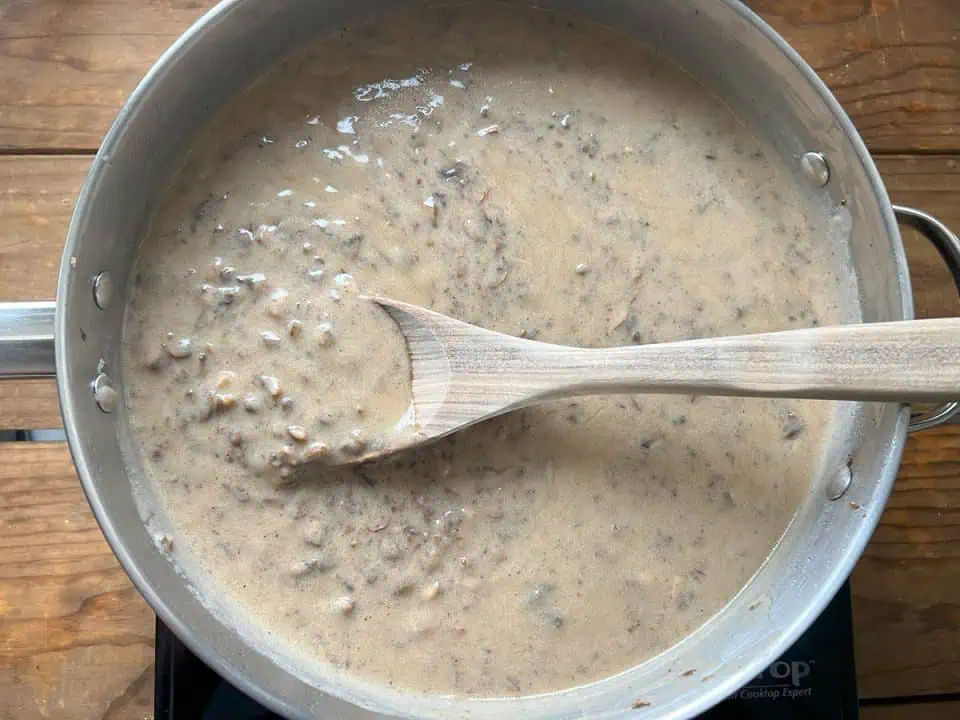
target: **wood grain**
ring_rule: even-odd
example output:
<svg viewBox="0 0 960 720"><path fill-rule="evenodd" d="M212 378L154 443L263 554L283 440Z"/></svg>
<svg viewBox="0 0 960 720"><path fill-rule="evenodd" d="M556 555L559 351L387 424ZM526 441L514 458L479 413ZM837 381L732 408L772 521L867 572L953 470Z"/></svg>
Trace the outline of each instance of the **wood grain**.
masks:
<svg viewBox="0 0 960 720"><path fill-rule="evenodd" d="M102 536L83 495L64 443L0 443L0 720L150 718L152 714L154 620L152 612L132 586Z"/></svg>
<svg viewBox="0 0 960 720"><path fill-rule="evenodd" d="M0 719L67 718L148 718L152 700L152 615L120 569L87 508L63 444L0 444ZM861 690L866 696L909 694L918 690L943 691L956 687L960 598L948 588L957 586L960 491L960 428L951 428L913 437L888 511L854 578L857 651ZM938 719L959 717L956 704L941 703L864 709L864 720Z"/></svg>
<svg viewBox="0 0 960 720"><path fill-rule="evenodd" d="M55 297L56 283L65 235L78 193L91 161L90 157L0 156L0 301L47 300Z"/></svg>
<svg viewBox="0 0 960 720"><path fill-rule="evenodd" d="M87 507L63 444L0 443L0 720L148 718L152 716L153 616L115 561ZM913 437L890 508L854 579L858 663L861 688L865 695L875 695L877 686L898 694L924 687L932 691L949 689L957 676L957 628L960 621L960 597L945 597L943 589L956 584L960 542L960 480L960 427ZM960 717L957 702L864 708L863 720L933 720ZM939 675L946 680L933 688L926 678ZM904 644L891 636L891 626L909 641Z"/></svg>
<svg viewBox="0 0 960 720"><path fill-rule="evenodd" d="M818 72L850 115L872 151L897 152L920 150L955 150L960 148L960 81L960 8L954 0L751 0L747 3L779 31Z"/></svg>
<svg viewBox="0 0 960 720"><path fill-rule="evenodd" d="M79 3L72 0L9 0L0 5L0 148L63 148L95 150L123 102L156 59L200 15L215 4L214 0L93 0Z"/></svg>
<svg viewBox="0 0 960 720"><path fill-rule="evenodd" d="M857 662L860 694L864 697L890 697L960 691L960 428L954 427L919 434L910 438L895 488L881 524L852 578ZM930 210L955 230L960 228L960 170L955 158L942 156L906 157L883 157L877 161L893 201ZM950 275L932 246L914 231L903 232L909 262L917 315L921 317L960 315L960 300ZM928 717L921 714L893 714L893 708L873 709L879 718ZM908 712L924 713L930 706L922 705Z"/></svg>
<svg viewBox="0 0 960 720"><path fill-rule="evenodd" d="M887 156L877 158L877 164L893 202L916 207L934 214L956 232L960 232L960 159L948 156ZM949 272L932 244L912 229L900 227L910 267L916 315L920 317L960 316L960 297Z"/></svg>
<svg viewBox="0 0 960 720"><path fill-rule="evenodd" d="M52 299L55 295L56 280L66 231L76 198L90 163L90 157L0 156L0 301L37 300ZM54 382L50 380L0 382L0 429L49 428L61 427L61 422Z"/></svg>
<svg viewBox="0 0 960 720"><path fill-rule="evenodd" d="M88 157L0 156L0 301L23 299L53 299L63 242L74 201L89 165ZM960 230L960 163L951 156L885 156L878 159L878 165L894 202L913 205L937 215L951 227ZM918 317L960 316L960 302L950 274L931 244L910 229L903 232L909 260ZM61 422L52 381L28 381L13 383L0 383L0 429L60 427Z"/></svg>
<svg viewBox="0 0 960 720"><path fill-rule="evenodd" d="M123 102L156 58L213 2L209 0L142 0L135 2L92 0L80 3L69 0L10 0L0 5L0 148L19 149L96 148ZM960 14L954 0L753 0L750 5L788 39L823 77L853 117L871 149L879 151L960 150L960 45L957 41Z"/></svg>
<svg viewBox="0 0 960 720"><path fill-rule="evenodd" d="M540 404L544 398L556 400L587 395L655 393L720 395L916 403L953 401L960 389L960 318L942 318L795 329L787 331L608 348L560 347L489 330L425 308L383 297L373 298L398 325L409 351L411 384L410 408L416 419L416 432L400 433L388 446L334 462L367 462L426 444L507 412Z"/></svg>
<svg viewBox="0 0 960 720"><path fill-rule="evenodd" d="M861 708L861 720L955 720L960 717L960 701L952 702L926 703L901 703L885 706L869 706Z"/></svg>
<svg viewBox="0 0 960 720"><path fill-rule="evenodd" d="M29 380L0 381L0 430L33 429L49 429L62 427L62 418L60 414L55 381L44 379Z"/></svg>
<svg viewBox="0 0 960 720"><path fill-rule="evenodd" d="M0 156L0 301L53 299L63 243L76 197L90 164L89 156ZM876 160L893 202L915 206L935 214L956 230L960 229L960 162L951 156L884 156ZM960 305L949 275L932 246L912 231L904 231L919 316L930 317L942 314L960 314Z"/></svg>
<svg viewBox="0 0 960 720"><path fill-rule="evenodd" d="M913 435L909 440L895 488L876 532L852 578L857 663L861 697L890 697L931 693L960 692L960 427L952 426Z"/></svg>

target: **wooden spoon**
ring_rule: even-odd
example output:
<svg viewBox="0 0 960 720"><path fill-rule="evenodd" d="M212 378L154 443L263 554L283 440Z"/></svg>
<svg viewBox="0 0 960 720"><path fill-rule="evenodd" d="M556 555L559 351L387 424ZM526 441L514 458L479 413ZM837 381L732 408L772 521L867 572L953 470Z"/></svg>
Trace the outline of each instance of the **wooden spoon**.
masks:
<svg viewBox="0 0 960 720"><path fill-rule="evenodd" d="M860 324L603 349L568 347L522 339L473 326L426 309L382 297L365 298L382 306L393 318L407 341L412 371L412 403L395 443L360 457L358 461L371 460L432 441L495 416L559 398L605 394L669 393L877 401L906 403L949 400L960 397L960 318Z"/></svg>

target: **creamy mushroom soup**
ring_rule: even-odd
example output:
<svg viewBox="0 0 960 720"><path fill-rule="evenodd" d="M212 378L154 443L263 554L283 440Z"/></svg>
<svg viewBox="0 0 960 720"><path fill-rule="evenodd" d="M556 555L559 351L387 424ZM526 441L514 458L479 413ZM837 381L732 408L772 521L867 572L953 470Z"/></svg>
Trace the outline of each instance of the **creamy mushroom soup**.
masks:
<svg viewBox="0 0 960 720"><path fill-rule="evenodd" d="M558 402L502 417L380 465L329 469L329 460L354 456L382 442L409 402L409 368L404 341L387 315L358 294L377 293L431 308L486 328L544 341L586 346L609 346L802 327L857 320L843 212L833 212L778 156L696 81L625 37L566 15L487 6L409 11L352 27L286 60L225 108L198 141L154 219L139 262L125 328L124 391L134 438L142 454L144 510L160 544L197 587L304 672L343 672L404 690L486 696L529 694L593 681L642 662L685 637L723 607L764 563L817 477L839 413L836 403L620 395Z"/></svg>

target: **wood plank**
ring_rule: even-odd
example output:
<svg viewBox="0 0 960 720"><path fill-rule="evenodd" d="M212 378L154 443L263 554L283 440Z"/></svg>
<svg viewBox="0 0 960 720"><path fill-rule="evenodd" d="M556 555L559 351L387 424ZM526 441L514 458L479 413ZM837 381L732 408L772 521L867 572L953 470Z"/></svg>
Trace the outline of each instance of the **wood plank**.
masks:
<svg viewBox="0 0 960 720"><path fill-rule="evenodd" d="M35 718L150 718L152 710L153 616L115 561L87 507L64 445L1 443L0 448L0 718L31 720ZM879 611L881 625L889 622L887 602L865 596L865 589L897 588L900 595L920 585L922 595L944 598L938 587L956 571L958 527L945 533L936 514L947 502L929 504L915 496L927 486L926 497L933 493L952 494L955 509L960 483L945 488L944 475L956 477L960 427L914 437L896 492L882 526L855 578L856 616L859 622L870 609ZM959 703L929 703L863 708L863 720L934 719L960 717ZM933 615L908 621L907 633L919 633L917 648L936 649L955 632L936 615L960 614L956 602L952 609L932 609ZM862 688L874 679L863 674L874 656L903 656L910 648L898 645L898 653L887 652L890 632L883 627L869 629L870 647L863 648L863 623L858 622L858 656ZM902 597L908 615L923 607L924 598ZM887 683L906 670L902 661L892 668ZM933 654L927 658L930 665L950 667ZM944 557L955 562L952 570L939 563ZM922 465L934 465L939 471L917 471ZM894 567L873 567L891 561ZM931 643L931 632L941 637ZM917 559L934 563L929 568ZM919 668L925 677L930 668Z"/></svg>
<svg viewBox="0 0 960 720"><path fill-rule="evenodd" d="M0 301L44 300L53 298L65 234L77 195L90 163L90 157L54 156L48 157L32 156L28 157L0 156ZM0 429L53 428L62 426L54 383L51 379L10 382L0 382Z"/></svg>
<svg viewBox="0 0 960 720"><path fill-rule="evenodd" d="M0 444L0 718L149 718L152 699L152 614L130 585L102 537L82 495L66 449L62 444ZM908 672L924 680L941 667L951 672L955 663L939 651L956 649L957 597L951 604L942 591L956 578L958 526L943 525L944 508L952 504L955 520L960 484L956 482L960 427L913 437L890 509L854 579L860 684L867 695L871 684L896 682L893 694L911 689L895 678ZM864 720L958 717L956 703L864 708ZM889 653L891 622L912 642L896 644L897 653ZM888 661L885 678L876 677L877 658ZM903 657L922 661L912 669ZM894 603L886 596L893 590L900 599Z"/></svg>
<svg viewBox="0 0 960 720"><path fill-rule="evenodd" d="M78 193L91 161L89 156L0 156L0 301L45 300L55 297L57 277L65 235Z"/></svg>
<svg viewBox="0 0 960 720"><path fill-rule="evenodd" d="M75 198L91 160L87 157L56 156L0 156L0 301L53 298L63 242ZM957 159L947 156L882 156L877 161L894 202L914 205L937 215L951 227L960 230L960 166ZM960 315L960 302L949 273L931 245L911 230L903 232L911 269L918 317ZM0 429L60 427L61 422L52 381L30 381L0 384Z"/></svg>
<svg viewBox="0 0 960 720"><path fill-rule="evenodd" d="M96 149L123 102L156 59L200 15L215 4L214 0L93 0L85 2L70 0L12 0L0 4L0 148L73 148Z"/></svg>
<svg viewBox="0 0 960 720"><path fill-rule="evenodd" d="M0 6L0 148L96 148L125 98L161 52L214 2L210 0L144 0L134 3L112 0L91 0L81 3L70 0L9 0ZM835 0L815 2L796 0L753 0L749 4L780 31L821 74L853 117L871 148L878 151L960 150L960 42L960 7L952 0Z"/></svg>
<svg viewBox="0 0 960 720"><path fill-rule="evenodd" d="M852 577L855 639L860 695L864 697L894 697L933 693L960 692L960 428L956 425L912 435L894 489L880 525Z"/></svg>
<svg viewBox="0 0 960 720"><path fill-rule="evenodd" d="M0 381L0 430L33 429L49 429L63 427L56 390L55 380L49 379L32 379L30 380Z"/></svg>
<svg viewBox="0 0 960 720"><path fill-rule="evenodd" d="M929 703L907 703L878 706L867 706L861 708L861 720L955 720L960 717L960 700L951 702Z"/></svg>
<svg viewBox="0 0 960 720"><path fill-rule="evenodd" d="M107 545L85 501L64 443L0 443L0 716L3 720L152 718L154 615L129 581Z"/></svg>
<svg viewBox="0 0 960 720"><path fill-rule="evenodd" d="M893 203L912 206L934 214L955 232L960 233L960 165L957 158L946 156L880 156L876 161ZM960 315L960 297L949 272L934 247L918 233L908 228L901 228L911 275L917 317L939 317Z"/></svg>
<svg viewBox="0 0 960 720"><path fill-rule="evenodd" d="M952 0L748 0L748 4L776 28L820 74L854 121L872 151L899 152L918 150L958 150L960 144L960 4Z"/></svg>
<svg viewBox="0 0 960 720"><path fill-rule="evenodd" d="M960 691L960 527L960 428L954 427L918 434L910 439L893 494L877 532L852 577L857 662L861 696L873 698ZM960 170L954 157L882 157L877 160L893 201L933 212L954 229L960 229ZM914 231L903 232L910 266L917 314L921 317L960 315L960 301L949 274L933 247Z"/></svg>

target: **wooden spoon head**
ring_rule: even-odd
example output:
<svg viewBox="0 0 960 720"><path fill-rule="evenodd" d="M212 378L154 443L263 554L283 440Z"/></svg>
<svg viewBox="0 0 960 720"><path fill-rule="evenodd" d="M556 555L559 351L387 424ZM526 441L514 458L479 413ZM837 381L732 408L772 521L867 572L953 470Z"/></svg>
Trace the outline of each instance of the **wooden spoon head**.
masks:
<svg viewBox="0 0 960 720"><path fill-rule="evenodd" d="M397 324L407 344L411 370L411 394L412 424L415 430L430 439L436 439L460 427L460 422L448 412L448 401L452 389L453 367L457 360L457 348L462 346L462 337L470 335L470 331L479 329L430 310L382 297L366 297L372 302L379 304Z"/></svg>
<svg viewBox="0 0 960 720"><path fill-rule="evenodd" d="M340 464L355 464L380 460L401 451L415 448L492 417L508 412L530 398L530 388L505 385L500 375L504 367L515 367L525 348L542 344L483 329L423 308L383 297L361 296L366 300L380 305L396 323L407 344L411 369L411 406L394 428L388 443Z"/></svg>
<svg viewBox="0 0 960 720"><path fill-rule="evenodd" d="M526 347L540 344L484 329L424 308L382 297L366 296L369 301L379 304L397 324L407 343L411 366L412 416L414 433L419 437L417 444L434 440L481 421L512 410L518 401L528 399L527 388L505 387L500 374L503 367L516 365L515 360Z"/></svg>

